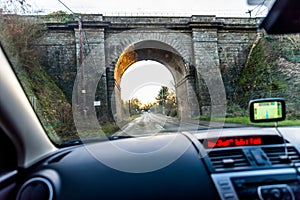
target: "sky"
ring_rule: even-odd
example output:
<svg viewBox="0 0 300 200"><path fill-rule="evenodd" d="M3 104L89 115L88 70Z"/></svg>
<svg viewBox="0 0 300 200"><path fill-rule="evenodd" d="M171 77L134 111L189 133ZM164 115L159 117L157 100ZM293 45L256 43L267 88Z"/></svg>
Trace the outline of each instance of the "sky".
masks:
<svg viewBox="0 0 300 200"><path fill-rule="evenodd" d="M60 0L74 12L83 13L88 13L110 15L145 15L149 14L158 15L192 15L190 14L208 15L206 14L221 16L250 16L246 12L256 7L257 6L249 6L246 0L149 0L145 1L141 0L105 0ZM31 4L36 12L41 11L48 13L59 10L69 11L57 0L27 0L28 3ZM254 14L260 14L265 8L260 9L256 8ZM248 0L249 1L263 1L261 0Z"/></svg>
<svg viewBox="0 0 300 200"><path fill-rule="evenodd" d="M137 98L144 104L154 102L155 98L158 94L162 86L167 86L170 90L174 90L174 85L173 87L174 82L173 78L169 70L163 65L157 62L153 61L141 61L135 63L126 70L122 77L121 82L121 98L124 100L129 100L133 98Z"/></svg>

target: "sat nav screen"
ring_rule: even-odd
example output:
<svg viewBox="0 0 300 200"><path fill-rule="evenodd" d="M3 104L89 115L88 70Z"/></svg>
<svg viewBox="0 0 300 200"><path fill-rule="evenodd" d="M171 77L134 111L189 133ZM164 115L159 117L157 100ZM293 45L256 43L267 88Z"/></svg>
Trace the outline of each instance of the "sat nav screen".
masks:
<svg viewBox="0 0 300 200"><path fill-rule="evenodd" d="M271 102L264 102L254 103L254 119L256 120L269 119L273 119L282 118L282 106L281 102L277 101L273 101Z"/></svg>
<svg viewBox="0 0 300 200"><path fill-rule="evenodd" d="M283 142L282 138L273 135L269 136L265 135L266 136L246 136L230 137L210 138L201 141L205 149L216 148L222 148L231 147L250 146L263 145L278 144L282 144Z"/></svg>

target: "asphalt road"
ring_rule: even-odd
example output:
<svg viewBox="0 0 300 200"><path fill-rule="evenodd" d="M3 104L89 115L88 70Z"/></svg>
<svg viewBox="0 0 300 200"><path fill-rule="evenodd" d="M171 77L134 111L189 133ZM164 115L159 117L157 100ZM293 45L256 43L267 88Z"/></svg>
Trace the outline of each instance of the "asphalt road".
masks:
<svg viewBox="0 0 300 200"><path fill-rule="evenodd" d="M140 136L149 136L158 134L163 133L170 133L184 131L188 131L199 130L197 129L202 128L205 126L200 126L197 124L184 122L180 122L177 118L174 118L167 116L159 114L149 113L145 112L139 117L122 127L121 130L114 134L114 135L121 136L135 136L133 137Z"/></svg>

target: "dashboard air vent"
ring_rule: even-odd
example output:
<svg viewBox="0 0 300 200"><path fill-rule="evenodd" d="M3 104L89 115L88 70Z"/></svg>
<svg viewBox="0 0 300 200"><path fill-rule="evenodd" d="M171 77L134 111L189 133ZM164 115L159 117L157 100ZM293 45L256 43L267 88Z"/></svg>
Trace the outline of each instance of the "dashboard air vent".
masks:
<svg viewBox="0 0 300 200"><path fill-rule="evenodd" d="M22 185L21 189L19 191L17 196L17 200L52 200L53 198L53 189L52 185L47 179L40 177L36 177L30 179Z"/></svg>
<svg viewBox="0 0 300 200"><path fill-rule="evenodd" d="M268 147L262 148L272 165L276 165L300 163L300 157L299 153L296 149L295 147L289 146L288 148L287 146L288 152L288 160L285 153L285 148L283 147Z"/></svg>
<svg viewBox="0 0 300 200"><path fill-rule="evenodd" d="M242 149L234 149L236 150L232 150L212 151L208 153L212 166L213 164L213 168L217 171L229 169L242 167L246 167L250 166L250 164L245 155Z"/></svg>

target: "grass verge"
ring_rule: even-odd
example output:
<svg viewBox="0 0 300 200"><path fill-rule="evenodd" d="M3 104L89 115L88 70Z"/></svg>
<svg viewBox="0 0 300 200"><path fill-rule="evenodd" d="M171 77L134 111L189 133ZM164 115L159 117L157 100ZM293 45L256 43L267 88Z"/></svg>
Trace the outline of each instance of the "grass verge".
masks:
<svg viewBox="0 0 300 200"><path fill-rule="evenodd" d="M226 117L225 119L225 123L231 123L240 124L256 126L274 126L274 122L258 123L252 123L248 117ZM289 119L287 119L287 120L279 122L278 121L278 126L300 126L300 120L298 119L293 120ZM198 119L202 120L207 121L213 120L211 121L224 121L224 118L216 118L212 119L205 117L201 117Z"/></svg>

